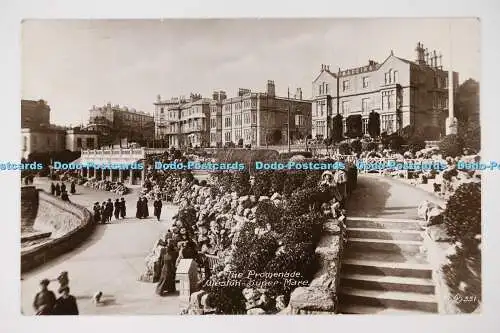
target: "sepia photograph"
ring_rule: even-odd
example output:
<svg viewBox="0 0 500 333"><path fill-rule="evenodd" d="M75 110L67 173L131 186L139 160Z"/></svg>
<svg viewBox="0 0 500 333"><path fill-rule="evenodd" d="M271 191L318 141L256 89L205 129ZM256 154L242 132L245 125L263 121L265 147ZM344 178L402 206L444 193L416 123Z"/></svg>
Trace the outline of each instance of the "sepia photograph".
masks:
<svg viewBox="0 0 500 333"><path fill-rule="evenodd" d="M423 18L43 19L24 19L21 24L21 155L18 163L1 164L2 170L20 170L20 281L21 314L28 315L410 315L481 314L482 302L481 249L482 241L481 174L500 169L499 163L481 160L480 92L481 66L479 18Z"/></svg>

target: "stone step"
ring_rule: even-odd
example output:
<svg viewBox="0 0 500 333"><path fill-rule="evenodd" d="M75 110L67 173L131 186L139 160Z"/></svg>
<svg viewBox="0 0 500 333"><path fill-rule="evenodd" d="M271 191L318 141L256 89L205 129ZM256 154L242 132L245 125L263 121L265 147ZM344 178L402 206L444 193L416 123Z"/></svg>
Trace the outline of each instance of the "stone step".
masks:
<svg viewBox="0 0 500 333"><path fill-rule="evenodd" d="M348 236L354 238L380 239L395 240L402 240L423 241L422 231L412 230L391 229L369 228L354 228L348 227L347 232Z"/></svg>
<svg viewBox="0 0 500 333"><path fill-rule="evenodd" d="M432 279L407 277L375 275L366 274L345 273L341 275L341 281L340 283L342 287L352 287L362 289L384 290L389 291L402 291L415 292L425 294L434 294L435 288Z"/></svg>
<svg viewBox="0 0 500 333"><path fill-rule="evenodd" d="M409 253L418 254L423 243L418 241L400 240L370 239L366 238L354 238L348 237L347 243L346 247L350 250L361 251L366 251L370 252L376 250L374 251L396 252Z"/></svg>
<svg viewBox="0 0 500 333"><path fill-rule="evenodd" d="M417 311L419 310L403 309L388 308L377 306L360 305L350 304L343 304L342 301L339 305L339 313L344 314L375 314L398 315L417 315L428 314L427 312Z"/></svg>
<svg viewBox="0 0 500 333"><path fill-rule="evenodd" d="M345 223L347 227L354 228L368 228L381 229L404 230L422 230L418 220L402 219L379 218L361 217L347 217Z"/></svg>
<svg viewBox="0 0 500 333"><path fill-rule="evenodd" d="M348 305L357 305L380 306L388 308L403 309L408 309L419 310L424 312L437 313L438 309L436 299L434 295L423 294L411 292L376 290L366 290L355 288L343 287L340 292L341 303Z"/></svg>
<svg viewBox="0 0 500 333"><path fill-rule="evenodd" d="M388 276L410 277L430 279L432 278L432 268L427 264L416 263L394 262L372 260L352 259L344 259L342 262L342 271L345 273L364 274Z"/></svg>

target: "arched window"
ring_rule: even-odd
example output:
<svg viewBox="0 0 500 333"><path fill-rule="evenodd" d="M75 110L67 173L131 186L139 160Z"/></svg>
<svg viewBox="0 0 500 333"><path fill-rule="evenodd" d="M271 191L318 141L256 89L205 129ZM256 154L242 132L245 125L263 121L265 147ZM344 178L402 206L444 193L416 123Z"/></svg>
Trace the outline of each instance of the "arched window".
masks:
<svg viewBox="0 0 500 333"><path fill-rule="evenodd" d="M393 79L394 83L398 83L399 78L399 74L398 71L394 71L394 72L393 76L394 80Z"/></svg>
<svg viewBox="0 0 500 333"><path fill-rule="evenodd" d="M389 76L388 74L389 80L388 84L389 83L393 82L391 81L392 79L392 69L389 70Z"/></svg>

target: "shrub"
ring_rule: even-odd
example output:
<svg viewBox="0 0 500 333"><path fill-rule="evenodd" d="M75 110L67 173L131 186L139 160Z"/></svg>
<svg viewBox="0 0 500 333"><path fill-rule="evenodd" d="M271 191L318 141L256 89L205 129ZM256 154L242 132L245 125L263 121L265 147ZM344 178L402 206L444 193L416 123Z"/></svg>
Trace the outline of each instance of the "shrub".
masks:
<svg viewBox="0 0 500 333"><path fill-rule="evenodd" d="M344 142L339 145L339 153L342 155L349 155L351 152L351 148L347 142Z"/></svg>
<svg viewBox="0 0 500 333"><path fill-rule="evenodd" d="M347 129L346 136L350 138L354 138L361 137L362 135L362 116L360 115L351 115L346 118L346 125Z"/></svg>
<svg viewBox="0 0 500 333"><path fill-rule="evenodd" d="M250 190L250 175L248 170L244 170L242 171L238 171L231 173L227 173L229 174L232 181L232 191L236 192L239 196L243 196L248 194Z"/></svg>
<svg viewBox="0 0 500 333"><path fill-rule="evenodd" d="M257 225L261 227L265 227L268 222L273 228L278 225L283 213L281 209L275 206L272 202L268 201L262 201L258 203L255 215Z"/></svg>
<svg viewBox="0 0 500 333"><path fill-rule="evenodd" d="M380 117L379 113L373 111L369 113L368 126L368 132L372 138L378 137L380 134Z"/></svg>
<svg viewBox="0 0 500 333"><path fill-rule="evenodd" d="M362 144L360 140L353 140L350 145L351 149L354 153L360 153L362 150Z"/></svg>
<svg viewBox="0 0 500 333"><path fill-rule="evenodd" d="M444 221L448 233L453 240L460 242L466 247L473 247L477 246L476 234L477 235L481 233L481 187L479 183L467 183L460 185L453 195L449 198L446 209L444 213Z"/></svg>
<svg viewBox="0 0 500 333"><path fill-rule="evenodd" d="M266 265L265 271L271 273L296 272L300 273L300 280L305 279L311 281L316 270L316 265L315 246L311 243L297 243L295 244L285 244L282 251ZM283 279L278 279L276 284L269 289L270 294L274 296L280 295L284 295L286 300L288 299L290 294L297 286L284 285Z"/></svg>
<svg viewBox="0 0 500 333"><path fill-rule="evenodd" d="M414 136L410 138L408 143L409 145L409 150L414 153L425 148L426 146L425 140L422 137L418 136Z"/></svg>
<svg viewBox="0 0 500 333"><path fill-rule="evenodd" d="M333 142L337 143L341 141L343 137L343 119L342 115L338 114L332 118L332 136Z"/></svg>
<svg viewBox="0 0 500 333"><path fill-rule="evenodd" d="M480 150L481 148L481 131L479 126L475 126L477 127L467 129L467 130L464 134L464 146L467 148L471 148L475 150L476 152Z"/></svg>
<svg viewBox="0 0 500 333"><path fill-rule="evenodd" d="M455 134L451 134L446 136L439 142L439 149L444 157L448 157L449 156L454 158L455 157L462 155L462 153L464 146L463 140Z"/></svg>
<svg viewBox="0 0 500 333"><path fill-rule="evenodd" d="M389 140L389 148L395 151L400 151L400 150L402 146L405 142L403 138L401 136L397 135L392 135Z"/></svg>

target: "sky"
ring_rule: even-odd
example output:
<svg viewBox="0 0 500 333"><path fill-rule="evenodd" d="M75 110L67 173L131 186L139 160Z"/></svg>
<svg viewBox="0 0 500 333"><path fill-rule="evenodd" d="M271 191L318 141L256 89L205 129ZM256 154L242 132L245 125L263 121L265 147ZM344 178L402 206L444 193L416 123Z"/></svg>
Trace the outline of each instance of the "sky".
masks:
<svg viewBox="0 0 500 333"><path fill-rule="evenodd" d="M192 91L209 98L214 90L225 90L230 98L236 95L239 87L265 92L267 80L275 80L277 95L286 96L289 87L292 94L300 86L306 99L311 97L312 82L319 73L322 64L329 64L332 71L366 65L370 59L381 63L393 51L396 56L415 61L415 49L417 42L422 42L427 49L443 53L442 63L445 69L449 67L451 45L453 70L459 72L461 82L469 78L480 81L480 21L475 19L282 19L102 20L26 20L22 22L21 47L22 99L45 99L51 108L51 123L77 126L88 121L88 111L93 105L102 106L108 102L151 113L158 93L164 99L176 96L188 96Z"/></svg>

